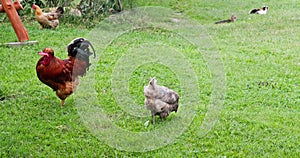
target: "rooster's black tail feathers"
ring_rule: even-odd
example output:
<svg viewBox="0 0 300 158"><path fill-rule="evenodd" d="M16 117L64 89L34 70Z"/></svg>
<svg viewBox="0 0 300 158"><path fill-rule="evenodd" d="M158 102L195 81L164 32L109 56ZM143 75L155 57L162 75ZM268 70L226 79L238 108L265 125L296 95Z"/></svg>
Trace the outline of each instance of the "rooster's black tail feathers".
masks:
<svg viewBox="0 0 300 158"><path fill-rule="evenodd" d="M71 42L67 47L68 52L68 56L75 57L80 60L83 61L84 61L89 65L91 65L89 61L89 57L93 54L94 54L94 59L96 56L95 51L93 46L87 39L83 38L77 38L72 41ZM93 51L91 53L89 47L90 47L90 45Z"/></svg>

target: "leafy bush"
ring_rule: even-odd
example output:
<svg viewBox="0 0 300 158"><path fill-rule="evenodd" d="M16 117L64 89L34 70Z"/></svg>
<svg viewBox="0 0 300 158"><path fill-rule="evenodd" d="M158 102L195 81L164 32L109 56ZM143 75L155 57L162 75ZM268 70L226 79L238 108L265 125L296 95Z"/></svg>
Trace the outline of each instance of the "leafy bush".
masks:
<svg viewBox="0 0 300 158"><path fill-rule="evenodd" d="M43 8L47 8L61 6L65 7L65 14L61 20L62 23L78 26L79 25L87 28L91 28L93 27L109 14L112 13L119 12L121 9L118 4L118 0L65 0L67 1L61 0L20 0L24 10L17 11L21 17L23 21L30 21L34 20L34 11L31 7L33 3ZM8 22L8 17L4 14L0 14L0 22ZM76 16L69 11L72 9L77 9L77 11L81 13L81 16ZM129 6L126 3L125 6ZM130 0L130 5L132 1Z"/></svg>
<svg viewBox="0 0 300 158"><path fill-rule="evenodd" d="M67 17L66 15L63 20L63 21L77 25L84 25L84 27L88 28L92 28L97 24L104 18L110 14L113 13L118 12L122 10L118 4L118 0L80 0L80 2L76 5L76 9L77 9L81 12L82 16L80 18L76 17L73 16L75 15L68 15L68 12L66 12ZM129 6L126 3L125 6Z"/></svg>

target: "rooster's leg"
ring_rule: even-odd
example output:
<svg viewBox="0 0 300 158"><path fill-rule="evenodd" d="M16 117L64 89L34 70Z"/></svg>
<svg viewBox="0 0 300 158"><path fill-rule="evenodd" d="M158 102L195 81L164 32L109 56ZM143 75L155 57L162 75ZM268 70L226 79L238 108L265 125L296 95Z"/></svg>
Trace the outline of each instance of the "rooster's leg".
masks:
<svg viewBox="0 0 300 158"><path fill-rule="evenodd" d="M61 103L62 106L64 106L65 102L65 100L62 100Z"/></svg>

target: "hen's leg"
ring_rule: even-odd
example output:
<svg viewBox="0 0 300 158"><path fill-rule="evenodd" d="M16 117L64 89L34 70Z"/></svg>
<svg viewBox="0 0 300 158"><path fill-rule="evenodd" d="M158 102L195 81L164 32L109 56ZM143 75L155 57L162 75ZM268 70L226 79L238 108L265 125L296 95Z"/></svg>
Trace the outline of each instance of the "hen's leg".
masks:
<svg viewBox="0 0 300 158"><path fill-rule="evenodd" d="M152 114L152 123L155 124L155 114Z"/></svg>
<svg viewBox="0 0 300 158"><path fill-rule="evenodd" d="M62 106L64 106L65 102L65 100L62 100L61 103Z"/></svg>

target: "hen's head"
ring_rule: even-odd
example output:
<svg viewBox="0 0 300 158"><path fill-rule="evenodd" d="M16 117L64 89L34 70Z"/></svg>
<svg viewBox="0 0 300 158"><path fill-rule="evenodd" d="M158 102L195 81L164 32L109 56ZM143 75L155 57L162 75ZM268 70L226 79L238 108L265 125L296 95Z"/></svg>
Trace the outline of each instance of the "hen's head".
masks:
<svg viewBox="0 0 300 158"><path fill-rule="evenodd" d="M150 79L148 87L149 88L154 90L157 82L157 81L154 77Z"/></svg>
<svg viewBox="0 0 300 158"><path fill-rule="evenodd" d="M151 78L148 85L144 87L144 94L146 97L150 97L154 94L151 93L154 93L155 87L157 80L155 78Z"/></svg>
<svg viewBox="0 0 300 158"><path fill-rule="evenodd" d="M172 107L171 112L175 111L176 113L178 109L178 102L172 105Z"/></svg>
<svg viewBox="0 0 300 158"><path fill-rule="evenodd" d="M42 60L43 60L42 64L46 66L49 65L50 62L53 57L54 59L54 52L52 48L44 48L43 51L38 53L38 54L42 56Z"/></svg>
<svg viewBox="0 0 300 158"><path fill-rule="evenodd" d="M232 15L231 18L232 23L233 22L237 20L237 16L236 15Z"/></svg>
<svg viewBox="0 0 300 158"><path fill-rule="evenodd" d="M33 4L32 7L32 9L37 10L35 9L39 8L37 5Z"/></svg>
<svg viewBox="0 0 300 158"><path fill-rule="evenodd" d="M150 85L154 87L156 85L157 81L154 77L150 79L149 84Z"/></svg>

